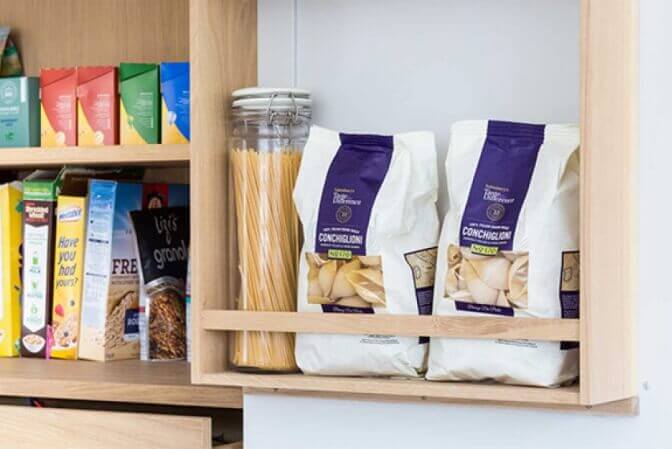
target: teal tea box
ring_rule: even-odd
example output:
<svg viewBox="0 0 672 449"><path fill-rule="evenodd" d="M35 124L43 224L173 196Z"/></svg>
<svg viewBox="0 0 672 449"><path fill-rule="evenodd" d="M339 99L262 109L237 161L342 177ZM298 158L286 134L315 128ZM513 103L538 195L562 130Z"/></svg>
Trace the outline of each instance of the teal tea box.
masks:
<svg viewBox="0 0 672 449"><path fill-rule="evenodd" d="M32 77L11 77L9 78L0 78L0 147L31 147L40 145L40 115L39 92L39 79Z"/></svg>

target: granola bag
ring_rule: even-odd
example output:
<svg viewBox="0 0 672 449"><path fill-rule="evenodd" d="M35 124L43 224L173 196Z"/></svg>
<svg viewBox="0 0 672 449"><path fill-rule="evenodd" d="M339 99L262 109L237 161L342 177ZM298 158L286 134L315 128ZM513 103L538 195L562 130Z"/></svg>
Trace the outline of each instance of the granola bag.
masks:
<svg viewBox="0 0 672 449"><path fill-rule="evenodd" d="M298 309L301 313L430 314L439 223L436 207L438 186L433 133L419 132L389 136L342 134L313 126L306 145L294 193L294 201L303 226L305 240L299 262ZM326 375L417 376L426 367L426 338L373 335L341 335L297 334L295 351L297 364L305 373Z"/></svg>
<svg viewBox="0 0 672 449"><path fill-rule="evenodd" d="M187 273L189 233L189 215L187 207L172 207L130 212L135 237L140 278L140 305L144 304L145 312L140 314L141 360L178 360L185 359L187 354L185 292L185 285Z"/></svg>
<svg viewBox="0 0 672 449"><path fill-rule="evenodd" d="M537 125L492 121L468 121L454 124L446 164L449 198L449 209L445 218L439 245L434 298L434 313L438 315L548 318L578 318L579 294L579 128L571 125ZM574 379L578 374L578 346L574 343L498 340L472 340L431 338L427 378L431 380L493 380L505 383L539 386L555 386Z"/></svg>

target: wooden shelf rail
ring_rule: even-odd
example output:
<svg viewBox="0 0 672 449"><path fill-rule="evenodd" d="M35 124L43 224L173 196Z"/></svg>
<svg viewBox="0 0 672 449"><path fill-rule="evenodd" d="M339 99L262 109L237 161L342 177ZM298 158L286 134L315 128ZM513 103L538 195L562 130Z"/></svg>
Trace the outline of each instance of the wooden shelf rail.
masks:
<svg viewBox="0 0 672 449"><path fill-rule="evenodd" d="M341 314L330 314L287 312L261 312L206 310L201 313L201 324L205 330L293 332L350 334L368 334L486 339L524 339L546 341L579 341L580 330L579 320L563 319L472 317L397 315Z"/></svg>

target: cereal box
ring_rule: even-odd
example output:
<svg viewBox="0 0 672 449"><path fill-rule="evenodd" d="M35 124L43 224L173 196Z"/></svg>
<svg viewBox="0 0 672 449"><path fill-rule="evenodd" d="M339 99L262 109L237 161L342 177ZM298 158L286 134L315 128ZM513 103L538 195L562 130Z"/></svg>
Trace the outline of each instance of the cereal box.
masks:
<svg viewBox="0 0 672 449"><path fill-rule="evenodd" d="M22 186L18 181L0 186L0 222L2 229L0 236L0 275L2 282L0 289L0 356L4 357L17 356L19 352L19 347L21 328L20 298L21 294L21 261L22 229Z"/></svg>
<svg viewBox="0 0 672 449"><path fill-rule="evenodd" d="M77 67L77 83L78 145L83 146L112 145L118 143L118 89L117 68L112 66L103 66L99 67Z"/></svg>
<svg viewBox="0 0 672 449"><path fill-rule="evenodd" d="M160 139L160 109L159 86L159 67L155 64L122 63L119 69L121 102L120 107L120 138L121 144L158 144Z"/></svg>
<svg viewBox="0 0 672 449"><path fill-rule="evenodd" d="M28 147L40 145L40 117L39 84L38 78L30 77L16 77L14 78L0 78L0 147Z"/></svg>
<svg viewBox="0 0 672 449"><path fill-rule="evenodd" d="M52 318L53 345L51 349L51 357L59 359L76 359L79 332L80 312L83 270L83 257L86 222L86 198L82 196L59 195L57 202L56 223L56 237L54 267L53 301Z"/></svg>
<svg viewBox="0 0 672 449"><path fill-rule="evenodd" d="M92 180L89 186L89 199L84 268L84 279L79 358L102 361L138 358L140 349L139 342L139 277L133 237L133 230L129 215L131 211L170 205L188 205L189 192L187 185L147 184L124 183L104 180Z"/></svg>
<svg viewBox="0 0 672 449"><path fill-rule="evenodd" d="M52 171L36 171L23 181L23 206L24 228L23 259L24 263L23 272L22 319L21 354L24 357L34 357L43 358L48 357L48 342L51 319L51 301L52 297L55 214L55 203L60 187L60 173Z"/></svg>
<svg viewBox="0 0 672 449"><path fill-rule="evenodd" d="M167 144L175 144L188 143L190 138L190 87L189 66L189 62L170 62L160 64L162 107L162 143Z"/></svg>
<svg viewBox="0 0 672 449"><path fill-rule="evenodd" d="M52 147L73 146L77 144L76 96L77 82L77 72L75 68L62 68L58 69L41 69L40 76L41 100L41 147Z"/></svg>

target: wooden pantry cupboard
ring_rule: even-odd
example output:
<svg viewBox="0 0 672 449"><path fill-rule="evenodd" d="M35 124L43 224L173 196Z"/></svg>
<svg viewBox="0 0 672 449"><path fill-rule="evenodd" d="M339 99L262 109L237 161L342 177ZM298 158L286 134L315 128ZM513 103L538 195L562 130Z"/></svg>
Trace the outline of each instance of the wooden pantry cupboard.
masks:
<svg viewBox="0 0 672 449"><path fill-rule="evenodd" d="M190 145L113 146L100 148L14 149L0 151L0 166L16 169L69 164L146 166L152 179L191 179L191 195L194 353L190 374L188 364L148 364L135 361L100 363L0 359L0 395L224 408L241 408L243 391L381 400L411 400L546 408L635 415L637 408L635 339L636 257L636 186L638 131L638 0L581 0L582 244L581 319L561 320L391 316L246 312L234 310L234 237L227 218L232 208L232 192L227 180L228 159L227 146L230 94L236 88L257 85L257 0L0 0L0 20L13 28L29 75L36 75L41 66L116 64L125 61L191 60L192 103L192 140ZM229 333L242 330L420 335L468 338L523 338L554 341L578 341L581 346L581 377L578 385L555 389L411 380L240 373L231 370L227 354ZM31 422L44 424L82 422L87 429L75 432L81 448L95 440L97 447L117 447L119 442L97 438L127 424L139 429L154 428L144 447L210 447L210 418L107 412L24 408L20 412L0 407L0 420L12 423L8 435L14 437Z"/></svg>

